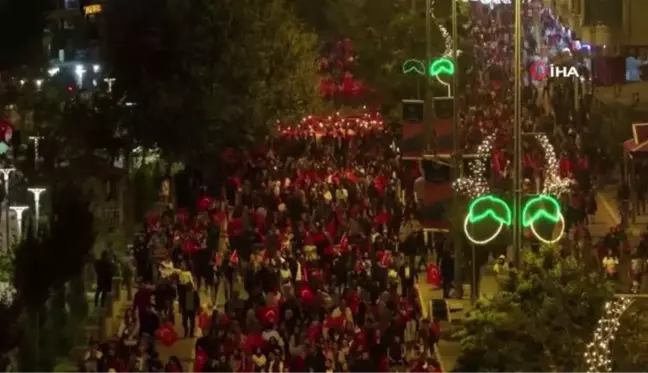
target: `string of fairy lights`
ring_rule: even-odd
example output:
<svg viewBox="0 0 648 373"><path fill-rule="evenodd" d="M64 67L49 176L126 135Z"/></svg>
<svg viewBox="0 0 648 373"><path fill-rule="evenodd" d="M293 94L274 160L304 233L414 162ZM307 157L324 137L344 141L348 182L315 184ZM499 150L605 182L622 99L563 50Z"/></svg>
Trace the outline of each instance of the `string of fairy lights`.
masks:
<svg viewBox="0 0 648 373"><path fill-rule="evenodd" d="M469 177L462 177L456 180L453 184L454 190L473 199L489 193L490 189L486 176L486 167L488 167L488 161L492 153L494 140L495 140L495 133L485 137L477 149L477 158L469 163Z"/></svg>
<svg viewBox="0 0 648 373"><path fill-rule="evenodd" d="M544 157L546 165L544 185L543 190L543 194L559 196L569 191L571 184L571 179L560 177L559 168L559 164L554 147L544 133L537 133L535 137L543 149Z"/></svg>
<svg viewBox="0 0 648 373"><path fill-rule="evenodd" d="M600 319L594 332L592 340L587 346L584 356L587 367L587 372L591 373L598 372L612 372L612 362L610 358L610 345L614 340L617 332L620 326L620 318L630 306L634 302L634 298L625 297L606 302L605 307L604 316Z"/></svg>
<svg viewBox="0 0 648 373"><path fill-rule="evenodd" d="M432 19L439 29L444 40L444 45L445 49L443 55L443 57L449 58L452 57L453 47L453 43L452 38L446 27L440 23L435 14L435 4L436 6L435 0L432 0L431 2L429 11L431 19Z"/></svg>
<svg viewBox="0 0 648 373"><path fill-rule="evenodd" d="M486 176L486 172L493 149L496 132L486 136L482 142L477 148L477 158L469 163L469 176L457 179L453 184L454 190L473 199L489 193L490 189ZM544 133L539 133L534 136L542 148L546 166L543 191L543 194L559 196L568 192L571 186L572 182L569 178L561 178L559 172L559 164L554 147Z"/></svg>

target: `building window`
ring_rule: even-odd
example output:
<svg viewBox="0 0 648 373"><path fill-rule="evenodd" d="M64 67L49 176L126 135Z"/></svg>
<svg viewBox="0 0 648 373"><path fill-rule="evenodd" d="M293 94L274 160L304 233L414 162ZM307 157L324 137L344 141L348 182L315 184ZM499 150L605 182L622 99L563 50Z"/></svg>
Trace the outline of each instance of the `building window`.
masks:
<svg viewBox="0 0 648 373"><path fill-rule="evenodd" d="M623 22L623 1L597 0L585 0L584 7L584 26L594 26L598 25L612 27L621 27Z"/></svg>
<svg viewBox="0 0 648 373"><path fill-rule="evenodd" d="M64 20L63 23L63 29L66 30L73 30L75 27L75 25L71 22Z"/></svg>
<svg viewBox="0 0 648 373"><path fill-rule="evenodd" d="M79 9L79 4L78 0L64 0L64 8L67 9Z"/></svg>

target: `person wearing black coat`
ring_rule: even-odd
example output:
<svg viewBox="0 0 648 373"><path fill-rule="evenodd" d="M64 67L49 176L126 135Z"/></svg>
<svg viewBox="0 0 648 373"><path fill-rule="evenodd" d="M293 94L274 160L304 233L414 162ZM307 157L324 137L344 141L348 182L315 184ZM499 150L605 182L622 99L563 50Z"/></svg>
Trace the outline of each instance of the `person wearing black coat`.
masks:
<svg viewBox="0 0 648 373"><path fill-rule="evenodd" d="M101 257L95 263L95 270L97 278L97 288L95 294L95 307L104 307L105 305L106 295L112 291L112 280L114 272L112 261L110 259L110 254L107 250L102 252Z"/></svg>
<svg viewBox="0 0 648 373"><path fill-rule="evenodd" d="M354 360L350 367L352 372L368 372L377 371L378 366L376 362L372 361L367 351L363 351L360 357Z"/></svg>

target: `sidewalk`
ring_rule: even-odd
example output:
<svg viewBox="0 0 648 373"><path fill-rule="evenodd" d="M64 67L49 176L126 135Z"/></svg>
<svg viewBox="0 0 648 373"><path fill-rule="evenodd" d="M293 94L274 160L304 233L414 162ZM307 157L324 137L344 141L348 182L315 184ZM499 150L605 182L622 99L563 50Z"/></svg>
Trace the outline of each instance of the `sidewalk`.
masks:
<svg viewBox="0 0 648 373"><path fill-rule="evenodd" d="M441 329L441 337L437 345L437 354L444 372L450 372L454 370L456 366L456 362L461 352L460 342L454 339L451 334L456 327L466 315L471 306L470 295L471 293L469 284L464 286L464 291L465 297L460 299L443 299L443 289L432 287L424 279L417 284L421 295L422 303L426 305L430 311L437 305L444 303L447 311L447 319L440 319ZM480 297L489 297L497 293L499 286L495 276L487 265L480 268L480 274L479 291Z"/></svg>

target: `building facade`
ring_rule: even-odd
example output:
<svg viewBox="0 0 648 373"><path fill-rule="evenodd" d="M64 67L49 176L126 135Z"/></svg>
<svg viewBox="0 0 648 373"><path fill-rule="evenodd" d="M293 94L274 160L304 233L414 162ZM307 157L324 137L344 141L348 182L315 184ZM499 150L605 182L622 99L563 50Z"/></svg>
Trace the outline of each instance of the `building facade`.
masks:
<svg viewBox="0 0 648 373"><path fill-rule="evenodd" d="M70 81L74 81L84 88L90 88L102 81L101 70L100 41L99 24L103 7L101 0L57 0L57 7L49 14L47 27L45 31L44 47L50 63L50 70L59 75L68 77Z"/></svg>
<svg viewBox="0 0 648 373"><path fill-rule="evenodd" d="M605 55L648 57L648 22L645 21L648 14L648 1L644 0L544 0L545 5L552 7L560 17L579 37L583 41L590 44Z"/></svg>

